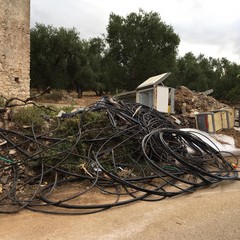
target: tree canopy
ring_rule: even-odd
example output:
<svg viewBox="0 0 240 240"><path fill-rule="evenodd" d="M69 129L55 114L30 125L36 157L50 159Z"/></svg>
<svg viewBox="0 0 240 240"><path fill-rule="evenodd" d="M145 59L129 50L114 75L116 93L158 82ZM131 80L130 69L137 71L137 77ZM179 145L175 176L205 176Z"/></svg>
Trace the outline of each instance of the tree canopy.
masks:
<svg viewBox="0 0 240 240"><path fill-rule="evenodd" d="M81 39L80 34L75 28L67 29L62 27L58 28L37 23L30 31L31 47L31 66L30 70L31 80L31 87L41 89L50 86L57 89L76 90L80 98L83 91L89 90L94 91L99 95L110 92L114 93L119 91L128 90L134 90L137 86L148 78L152 76L166 72L173 72L166 82L170 86L175 87L183 85L197 91L204 91L213 87L215 97L233 101L240 101L240 66L227 60L226 58L219 59L215 59L211 57L206 57L202 54L195 56L192 52L186 53L184 56L178 57L178 47L180 43L180 38L174 31L173 27L163 22L159 14L155 12L146 12L140 9L137 13L131 13L124 17L111 13L109 19L106 36L97 37L88 39Z"/></svg>
<svg viewBox="0 0 240 240"><path fill-rule="evenodd" d="M212 95L218 99L222 99L232 101L240 101L240 66L235 63L232 63L225 58L219 59L215 59L211 57L207 58L202 54L196 57L190 52L181 57L178 58L176 68L172 78L166 83L174 87L181 85L187 86L189 88L196 91L205 91L209 89L213 89L214 91Z"/></svg>
<svg viewBox="0 0 240 240"><path fill-rule="evenodd" d="M126 70L125 79L119 79L119 81L125 81L124 87L129 90L133 90L143 81L147 78L153 75L159 74L159 72L171 71L174 67L176 59L178 46L180 42L179 36L176 34L171 26L164 23L158 13L154 12L147 13L140 9L138 13L131 13L125 18L112 13L110 16L109 23L107 27L107 36L106 40L109 45L109 53L112 59L120 68L122 67Z"/></svg>

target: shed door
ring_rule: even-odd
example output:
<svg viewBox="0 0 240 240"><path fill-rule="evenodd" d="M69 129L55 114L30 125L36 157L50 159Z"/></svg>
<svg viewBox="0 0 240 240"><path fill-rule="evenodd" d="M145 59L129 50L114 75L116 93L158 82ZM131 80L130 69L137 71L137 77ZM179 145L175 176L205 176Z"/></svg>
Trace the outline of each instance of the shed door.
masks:
<svg viewBox="0 0 240 240"><path fill-rule="evenodd" d="M157 104L157 109L158 111L168 113L169 93L169 88L167 87L158 86L157 89L157 100L156 98Z"/></svg>

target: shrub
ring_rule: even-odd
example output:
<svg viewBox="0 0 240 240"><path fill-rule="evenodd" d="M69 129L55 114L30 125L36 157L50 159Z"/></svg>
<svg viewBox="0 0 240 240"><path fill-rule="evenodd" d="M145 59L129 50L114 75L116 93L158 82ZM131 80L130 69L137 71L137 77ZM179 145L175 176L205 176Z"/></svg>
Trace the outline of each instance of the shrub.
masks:
<svg viewBox="0 0 240 240"><path fill-rule="evenodd" d="M42 130L42 129L44 125L44 116L53 114L51 111L44 108L40 108L35 106L26 106L28 107L23 107L19 108L13 112L12 117L12 121L14 121L16 123L17 127L21 128L24 126L30 126L33 124L36 129Z"/></svg>

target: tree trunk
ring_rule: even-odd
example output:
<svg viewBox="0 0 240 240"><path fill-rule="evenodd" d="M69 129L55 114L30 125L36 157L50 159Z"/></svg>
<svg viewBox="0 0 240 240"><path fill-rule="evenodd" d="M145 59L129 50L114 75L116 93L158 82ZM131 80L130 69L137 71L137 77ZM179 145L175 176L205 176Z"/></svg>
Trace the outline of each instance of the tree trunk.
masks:
<svg viewBox="0 0 240 240"><path fill-rule="evenodd" d="M95 90L93 91L95 92L97 96L102 96L103 95L103 91L99 91Z"/></svg>
<svg viewBox="0 0 240 240"><path fill-rule="evenodd" d="M79 85L77 81L74 81L74 82L76 88L77 96L78 98L82 98L82 95L83 91L81 90Z"/></svg>
<svg viewBox="0 0 240 240"><path fill-rule="evenodd" d="M84 91L80 90L76 93L78 93L78 98L82 98L83 97L82 94L83 96L83 92Z"/></svg>

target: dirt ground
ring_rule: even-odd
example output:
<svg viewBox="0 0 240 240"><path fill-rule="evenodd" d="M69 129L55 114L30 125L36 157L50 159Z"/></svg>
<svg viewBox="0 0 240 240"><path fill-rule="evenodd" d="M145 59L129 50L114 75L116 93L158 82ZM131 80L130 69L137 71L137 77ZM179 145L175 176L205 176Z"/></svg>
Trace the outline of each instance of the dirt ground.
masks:
<svg viewBox="0 0 240 240"><path fill-rule="evenodd" d="M57 100L49 99L43 96L44 97L37 98L37 102L40 104L55 104L60 106L63 105L73 106L80 107L85 107L100 100L102 96L98 96L93 92L83 92L83 97L81 98L77 98L77 93L75 92L71 92L69 93L65 91L61 92L63 93L62 99Z"/></svg>
<svg viewBox="0 0 240 240"><path fill-rule="evenodd" d="M0 234L2 240L56 240L76 240L80 239L93 240L97 239L102 240L108 239L111 240L144 240L148 239L155 240L161 239L162 240L190 240L194 239L201 240L213 240L240 239L240 230L239 226L240 214L240 181L224 182L214 188L206 188L191 194L168 199L158 202L141 202L112 209L92 215L75 216L49 215L36 213L28 211L23 211L14 215L0 215Z"/></svg>
<svg viewBox="0 0 240 240"><path fill-rule="evenodd" d="M76 93L72 93L71 96L73 98L73 102L75 102L75 105L79 105L81 107L85 107L100 100L102 96L98 96L93 92L84 92L82 98L77 98L77 97ZM70 100L66 101L64 100L61 102L60 103L68 104L71 103L71 100L69 101Z"/></svg>

